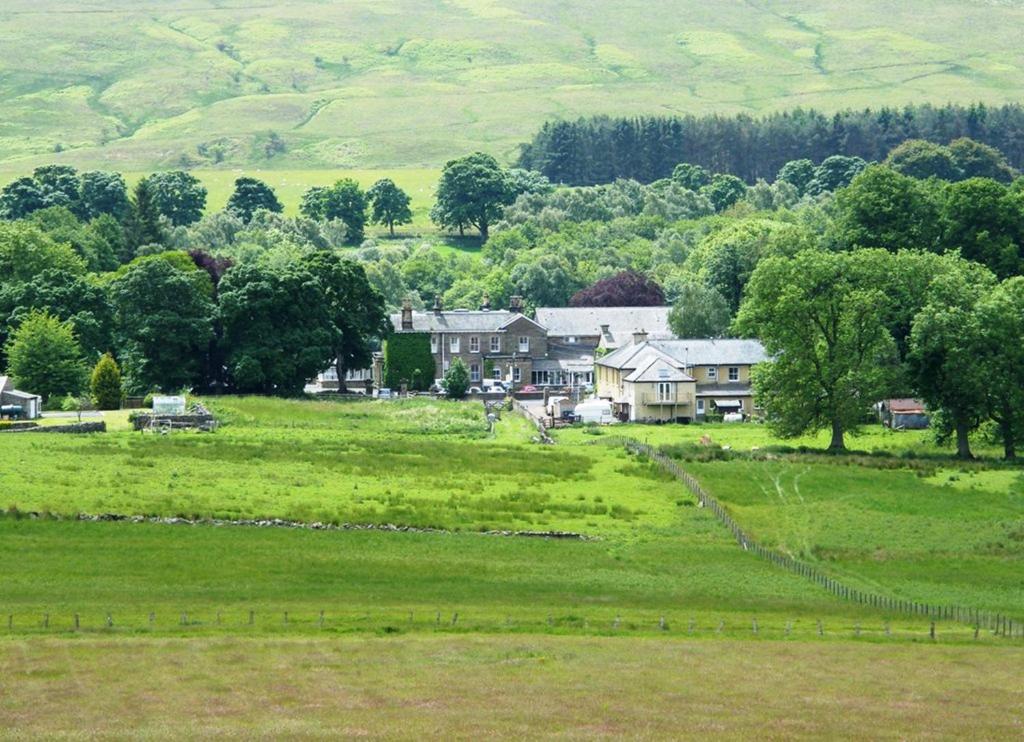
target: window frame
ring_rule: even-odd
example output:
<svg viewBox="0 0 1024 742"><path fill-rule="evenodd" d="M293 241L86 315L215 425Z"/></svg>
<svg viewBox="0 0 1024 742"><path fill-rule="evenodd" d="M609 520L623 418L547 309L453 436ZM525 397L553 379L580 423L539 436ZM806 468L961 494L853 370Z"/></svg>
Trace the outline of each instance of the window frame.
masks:
<svg viewBox="0 0 1024 742"><path fill-rule="evenodd" d="M501 353L501 339L499 335L491 335L490 338L489 347L491 353Z"/></svg>
<svg viewBox="0 0 1024 742"><path fill-rule="evenodd" d="M470 382L481 382L481 369L480 364L474 364L476 363L470 365Z"/></svg>
<svg viewBox="0 0 1024 742"><path fill-rule="evenodd" d="M461 352L461 338L457 335L449 335L449 353L453 354L457 354Z"/></svg>
<svg viewBox="0 0 1024 742"><path fill-rule="evenodd" d="M739 366L730 366L727 370L727 377L728 381L733 382L738 382L740 379L740 370Z"/></svg>
<svg viewBox="0 0 1024 742"><path fill-rule="evenodd" d="M479 336L470 336L469 341L469 353L480 353L480 341Z"/></svg>
<svg viewBox="0 0 1024 742"><path fill-rule="evenodd" d="M718 366L708 366L706 369L706 376L709 381L718 381Z"/></svg>

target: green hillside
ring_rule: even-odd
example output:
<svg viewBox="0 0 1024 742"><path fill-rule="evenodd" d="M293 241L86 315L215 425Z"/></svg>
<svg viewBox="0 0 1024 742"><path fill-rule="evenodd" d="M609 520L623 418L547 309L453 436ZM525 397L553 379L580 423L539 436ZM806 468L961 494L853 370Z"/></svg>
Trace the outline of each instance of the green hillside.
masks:
<svg viewBox="0 0 1024 742"><path fill-rule="evenodd" d="M1024 57L1018 39L1024 11L1019 3L960 0L908 0L902 3L789 0L710 3L686 0L657 4L603 0L346 0L292 0L275 3L227 0L6 0L0 8L0 55L0 170L20 170L52 160L133 171L168 166L274 168L341 168L434 167L450 156L481 148L508 159L545 119L599 113L761 112L800 105L832 109L913 102L1000 102L1016 98L1024 82Z"/></svg>

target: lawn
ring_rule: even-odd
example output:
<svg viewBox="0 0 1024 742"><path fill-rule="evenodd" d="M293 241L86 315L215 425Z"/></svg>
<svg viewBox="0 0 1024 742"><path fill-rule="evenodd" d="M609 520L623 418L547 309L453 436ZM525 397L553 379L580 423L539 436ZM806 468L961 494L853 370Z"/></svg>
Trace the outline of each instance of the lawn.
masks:
<svg viewBox="0 0 1024 742"><path fill-rule="evenodd" d="M1016 101L1024 76L1024 63L1017 33L1024 17L1020 4L920 0L844 2L707 3L685 0L638 12L637 4L594 0L468 0L427 4L404 0L355 0L338 4L304 0L267 4L198 4L175 0L111 0L81 8L64 0L7 0L0 11L6 42L0 49L0 97L5 115L0 130L0 169L22 171L47 161L134 171L181 166L272 170L436 168L451 157L483 149L509 162L544 120L594 114L757 113L799 106L826 110L930 102Z"/></svg>
<svg viewBox="0 0 1024 742"><path fill-rule="evenodd" d="M31 738L335 737L480 739L538 737L800 739L1013 739L1021 737L1024 700L1019 680L1024 648L778 642L696 641L586 637L460 636L386 637L382 638L282 639L221 638L182 640L0 640L0 728Z"/></svg>

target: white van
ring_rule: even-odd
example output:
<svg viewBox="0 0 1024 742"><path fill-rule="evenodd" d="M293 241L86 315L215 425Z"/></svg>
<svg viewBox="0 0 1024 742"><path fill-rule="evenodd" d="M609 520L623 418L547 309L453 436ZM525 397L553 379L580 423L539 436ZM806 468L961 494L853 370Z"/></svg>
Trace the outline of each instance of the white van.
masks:
<svg viewBox="0 0 1024 742"><path fill-rule="evenodd" d="M611 403L605 400L595 399L590 399L576 405L574 411L577 421L585 423L610 424L616 423L617 421L612 412Z"/></svg>

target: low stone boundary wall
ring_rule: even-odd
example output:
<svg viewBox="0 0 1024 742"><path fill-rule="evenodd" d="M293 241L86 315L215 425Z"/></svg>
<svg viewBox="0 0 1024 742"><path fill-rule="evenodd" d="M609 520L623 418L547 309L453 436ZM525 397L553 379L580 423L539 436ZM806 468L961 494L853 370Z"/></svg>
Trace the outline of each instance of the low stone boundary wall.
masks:
<svg viewBox="0 0 1024 742"><path fill-rule="evenodd" d="M64 425L48 426L40 426L20 428L12 428L0 431L10 433L46 433L69 434L84 434L102 432L106 432L106 422L84 422Z"/></svg>

